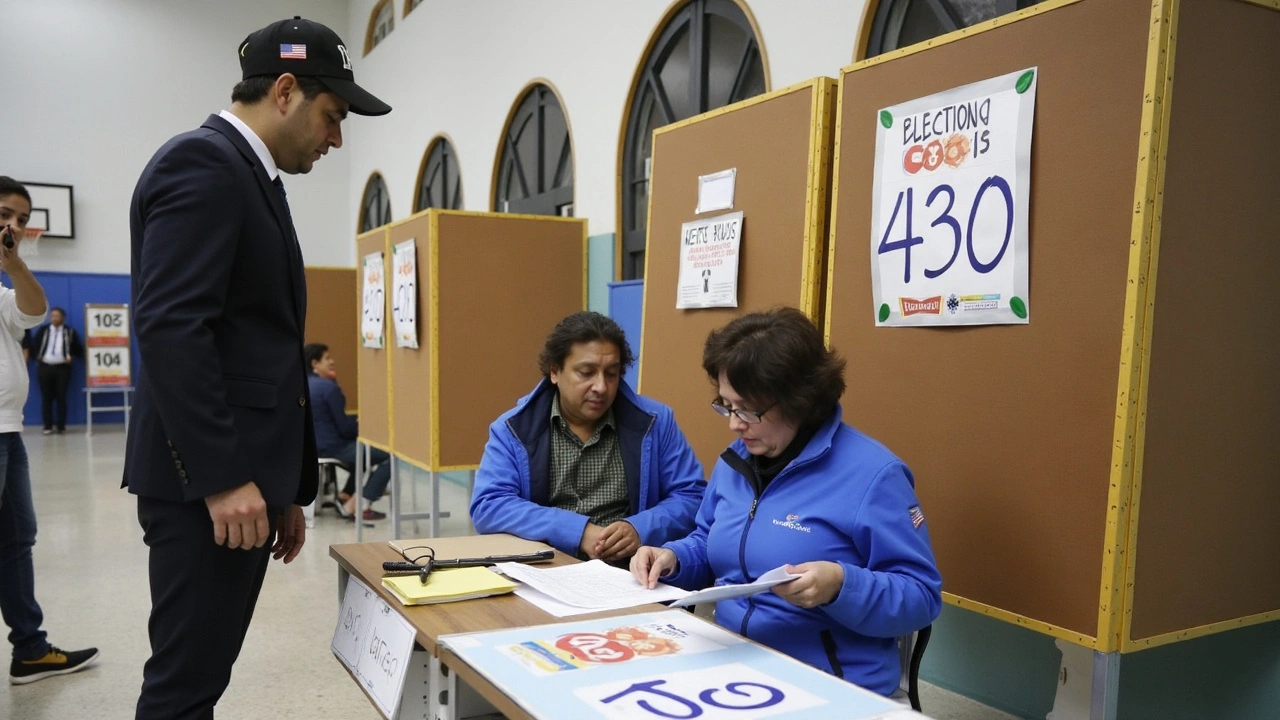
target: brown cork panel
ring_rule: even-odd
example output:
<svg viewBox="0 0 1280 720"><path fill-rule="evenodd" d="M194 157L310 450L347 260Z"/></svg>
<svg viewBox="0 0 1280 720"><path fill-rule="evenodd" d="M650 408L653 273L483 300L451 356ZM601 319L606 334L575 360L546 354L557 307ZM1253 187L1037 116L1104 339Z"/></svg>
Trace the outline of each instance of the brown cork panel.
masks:
<svg viewBox="0 0 1280 720"><path fill-rule="evenodd" d="M491 422L531 391L540 378L537 359L551 329L565 316L585 309L586 221L470 213L441 212L438 225L439 263L439 467L475 466L481 458Z"/></svg>
<svg viewBox="0 0 1280 720"><path fill-rule="evenodd" d="M386 346L382 349L366 348L361 341L357 349L357 391L360 401L360 438L384 447L390 446L390 430L387 379L387 349L392 341L388 337ZM356 329L358 334L364 282L363 271L365 256L371 253L385 250L386 229L377 229L357 237L356 302ZM389 311L383 314L389 321Z"/></svg>
<svg viewBox="0 0 1280 720"><path fill-rule="evenodd" d="M1140 497L1131 639L1135 640L1280 609L1280 526L1272 515L1280 503L1280 326L1272 313L1280 286L1280 221L1276 213L1280 183L1280 150L1270 135L1280 84L1280 11L1231 0L1180 0L1163 214L1158 258L1148 392L1146 437Z"/></svg>
<svg viewBox="0 0 1280 720"><path fill-rule="evenodd" d="M702 351L708 333L742 314L784 305L798 308L802 295L802 277L806 266L804 239L814 88L808 85L754 104L654 135L642 335L643 359L639 374L639 391L670 406L708 476L721 451L734 439L727 422L708 406L716 392L701 368ZM739 308L676 310L682 223L735 211L744 212L739 263ZM696 215L699 176L737 168L734 209Z"/></svg>
<svg viewBox="0 0 1280 720"><path fill-rule="evenodd" d="M352 268L323 268L309 267L305 269L307 288L307 311L305 337L307 343L322 343L329 346L329 352L334 360L346 398L348 411L356 411L359 407L359 384L355 379L357 375L357 355L359 344L358 302L356 270Z"/></svg>
<svg viewBox="0 0 1280 720"><path fill-rule="evenodd" d="M429 466L432 447L432 406L431 402L432 358L431 344L433 337L429 314L431 291L431 228L429 215L425 213L389 228L390 247L413 238L416 246L417 331L419 348L396 347L394 324L388 309L388 346L391 357L393 443L393 450L398 456ZM388 282L388 294L392 288Z"/></svg>
<svg viewBox="0 0 1280 720"><path fill-rule="evenodd" d="M913 468L947 592L1091 637L1096 635L1117 390L1149 18L1149 4L1130 0L1087 0L843 76L833 239L835 244L830 315L832 345L848 359L845 419L885 443ZM1039 68L1030 193L1030 325L935 329L875 328L871 287L871 208L877 112L883 107L1034 66Z"/></svg>

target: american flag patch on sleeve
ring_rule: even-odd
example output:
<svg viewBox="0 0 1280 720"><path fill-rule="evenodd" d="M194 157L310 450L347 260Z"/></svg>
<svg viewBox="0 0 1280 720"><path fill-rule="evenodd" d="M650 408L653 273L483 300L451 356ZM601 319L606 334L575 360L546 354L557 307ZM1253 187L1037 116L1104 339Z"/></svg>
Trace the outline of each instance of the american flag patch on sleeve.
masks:
<svg viewBox="0 0 1280 720"><path fill-rule="evenodd" d="M925 518L919 506L912 506L909 510L909 515L914 528L919 529L924 522Z"/></svg>

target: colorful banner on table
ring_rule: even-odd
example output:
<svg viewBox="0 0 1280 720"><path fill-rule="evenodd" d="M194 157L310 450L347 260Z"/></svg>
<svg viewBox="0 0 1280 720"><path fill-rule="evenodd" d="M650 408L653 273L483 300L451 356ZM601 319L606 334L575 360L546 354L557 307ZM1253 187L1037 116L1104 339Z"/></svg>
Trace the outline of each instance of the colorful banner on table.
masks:
<svg viewBox="0 0 1280 720"><path fill-rule="evenodd" d="M385 304L385 268L382 251L364 256L361 270L363 274L362 295L361 330L362 346L369 348L380 349L384 347Z"/></svg>
<svg viewBox="0 0 1280 720"><path fill-rule="evenodd" d="M127 304L85 304L86 385L91 388L102 387L127 387L131 385L131 365L130 318Z"/></svg>
<svg viewBox="0 0 1280 720"><path fill-rule="evenodd" d="M874 317L879 326L1022 324L1029 322L1029 260L1028 223L1031 143L1038 69L1030 68L883 109L878 116L872 207L871 261Z"/></svg>
<svg viewBox="0 0 1280 720"><path fill-rule="evenodd" d="M392 266L393 270L392 295L393 315L397 347L419 348L417 325L417 293L416 240L411 238L393 246Z"/></svg>
<svg viewBox="0 0 1280 720"><path fill-rule="evenodd" d="M534 718L549 720L696 718L703 720L759 718L793 719L836 718L855 720L895 717L903 706L736 635L683 611L669 611L479 633L440 636L439 641Z"/></svg>

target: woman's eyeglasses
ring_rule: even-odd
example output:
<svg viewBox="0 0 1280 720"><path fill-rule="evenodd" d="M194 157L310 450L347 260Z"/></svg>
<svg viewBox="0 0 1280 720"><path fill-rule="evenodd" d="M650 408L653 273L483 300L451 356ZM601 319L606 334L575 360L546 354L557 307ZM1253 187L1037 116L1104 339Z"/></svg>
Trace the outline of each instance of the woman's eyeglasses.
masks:
<svg viewBox="0 0 1280 720"><path fill-rule="evenodd" d="M762 422L763 415L769 411L776 403L762 411L754 411L743 409L738 409L732 408L724 404L722 400L718 399L710 402L712 409L725 418L735 416L744 423L751 424L758 424Z"/></svg>

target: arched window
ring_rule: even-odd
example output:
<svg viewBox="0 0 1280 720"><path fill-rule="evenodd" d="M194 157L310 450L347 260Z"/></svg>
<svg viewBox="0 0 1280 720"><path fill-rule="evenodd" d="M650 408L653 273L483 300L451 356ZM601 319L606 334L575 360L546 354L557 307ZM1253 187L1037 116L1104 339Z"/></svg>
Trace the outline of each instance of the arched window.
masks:
<svg viewBox="0 0 1280 720"><path fill-rule="evenodd" d="M452 144L443 136L437 136L429 145L422 162L415 192L414 213L429 208L462 209L462 192L457 161Z"/></svg>
<svg viewBox="0 0 1280 720"><path fill-rule="evenodd" d="M1042 0L881 0L874 15L864 57L871 57L921 42L1036 4Z"/></svg>
<svg viewBox="0 0 1280 720"><path fill-rule="evenodd" d="M493 194L493 210L500 212L573 216L573 150L567 120L556 94L546 84L536 83L523 94L510 115L500 142Z"/></svg>
<svg viewBox="0 0 1280 720"><path fill-rule="evenodd" d="M366 185L361 203L360 228L361 233L383 226L391 222L391 210L388 190L385 182L380 173L375 172L370 178Z"/></svg>
<svg viewBox="0 0 1280 720"><path fill-rule="evenodd" d="M622 144L621 173L621 235L620 239L622 278L631 279L643 277L652 135L653 129L766 92L769 84L763 49L748 10L733 0L691 0L670 10L668 17L651 38L649 49L634 78Z"/></svg>
<svg viewBox="0 0 1280 720"><path fill-rule="evenodd" d="M380 0L371 13L365 39L364 54L366 55L381 42L394 30L395 18L395 6L393 0Z"/></svg>

